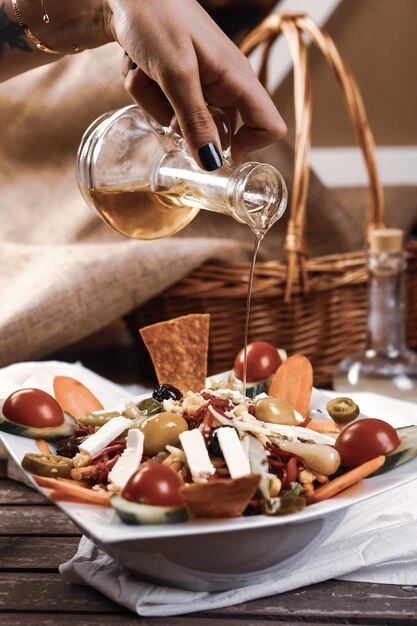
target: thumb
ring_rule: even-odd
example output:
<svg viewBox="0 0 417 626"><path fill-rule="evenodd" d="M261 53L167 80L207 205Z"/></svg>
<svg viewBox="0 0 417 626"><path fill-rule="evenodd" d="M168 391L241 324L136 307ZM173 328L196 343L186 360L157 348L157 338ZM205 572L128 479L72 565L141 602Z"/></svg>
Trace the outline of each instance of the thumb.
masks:
<svg viewBox="0 0 417 626"><path fill-rule="evenodd" d="M174 78L164 81L163 89L173 108L182 134L196 162L204 169L208 171L215 170L222 166L221 145L217 128L204 100L198 71L197 67L187 71L177 69Z"/></svg>

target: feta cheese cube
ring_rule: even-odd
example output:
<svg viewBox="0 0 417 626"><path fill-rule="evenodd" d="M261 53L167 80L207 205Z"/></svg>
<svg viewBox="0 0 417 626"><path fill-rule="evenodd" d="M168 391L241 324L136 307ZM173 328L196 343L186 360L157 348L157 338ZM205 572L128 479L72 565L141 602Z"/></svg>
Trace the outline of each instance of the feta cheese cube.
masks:
<svg viewBox="0 0 417 626"><path fill-rule="evenodd" d="M203 436L197 428L192 430L182 432L179 436L187 461L194 482L205 482L209 476L213 475L216 471L210 460Z"/></svg>
<svg viewBox="0 0 417 626"><path fill-rule="evenodd" d="M132 429L128 431L127 441L126 439L127 444L126 448L110 472L108 477L112 490L117 491L122 491L130 478L138 468L142 459L144 443L144 433L138 429Z"/></svg>
<svg viewBox="0 0 417 626"><path fill-rule="evenodd" d="M115 439L131 426L131 420L122 416L118 416L111 419L96 432L85 439L79 446L80 451L88 454L92 459Z"/></svg>
<svg viewBox="0 0 417 626"><path fill-rule="evenodd" d="M218 441L231 477L233 478L237 478L251 473L249 461L245 453L235 429L230 427L222 427L217 430L217 435Z"/></svg>

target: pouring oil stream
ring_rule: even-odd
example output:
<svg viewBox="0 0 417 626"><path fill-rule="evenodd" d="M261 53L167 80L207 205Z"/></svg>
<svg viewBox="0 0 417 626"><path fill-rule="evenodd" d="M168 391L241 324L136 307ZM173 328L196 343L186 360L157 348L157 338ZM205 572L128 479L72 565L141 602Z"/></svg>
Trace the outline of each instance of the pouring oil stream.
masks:
<svg viewBox="0 0 417 626"><path fill-rule="evenodd" d="M246 396L247 378L247 351L249 331L250 313L251 302L253 286L254 273L256 261L260 245L264 237L265 233L255 232L255 241L253 250L249 276L247 296L246 309L245 323L244 346L243 382L243 395Z"/></svg>

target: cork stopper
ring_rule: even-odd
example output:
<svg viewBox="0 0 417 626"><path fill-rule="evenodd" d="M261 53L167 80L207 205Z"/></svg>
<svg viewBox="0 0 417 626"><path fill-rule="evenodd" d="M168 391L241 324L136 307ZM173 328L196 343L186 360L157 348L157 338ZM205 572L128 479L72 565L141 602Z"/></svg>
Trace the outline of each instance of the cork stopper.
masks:
<svg viewBox="0 0 417 626"><path fill-rule="evenodd" d="M382 229L375 229L370 232L370 249L373 253L378 254L386 253L393 254L400 253L403 249L403 237L404 235L403 230L392 228L386 228Z"/></svg>

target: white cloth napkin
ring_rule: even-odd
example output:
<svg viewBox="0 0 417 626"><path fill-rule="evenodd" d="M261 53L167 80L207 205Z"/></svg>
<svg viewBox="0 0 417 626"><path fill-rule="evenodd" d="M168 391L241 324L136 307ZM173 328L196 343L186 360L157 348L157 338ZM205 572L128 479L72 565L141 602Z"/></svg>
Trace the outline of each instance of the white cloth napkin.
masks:
<svg viewBox="0 0 417 626"><path fill-rule="evenodd" d="M68 581L91 585L114 601L144 616L160 616L177 615L228 606L288 591L332 578L366 582L409 585L417 585L417 479L406 485L351 507L337 523L328 525L328 535L322 542L306 549L301 555L270 569L270 578L267 582L224 592L196 592L149 583L122 567L85 537L81 539L76 555L60 567L60 571ZM52 376L59 374L74 376L89 386L105 405L115 404L126 397L127 391L77 364L67 364L54 362L16 364L0 371L0 398L21 386L38 386L50 391ZM371 394L361 394L355 396L364 411L399 425L417 422L417 406ZM16 480L22 479L18 468L11 466L11 474Z"/></svg>

